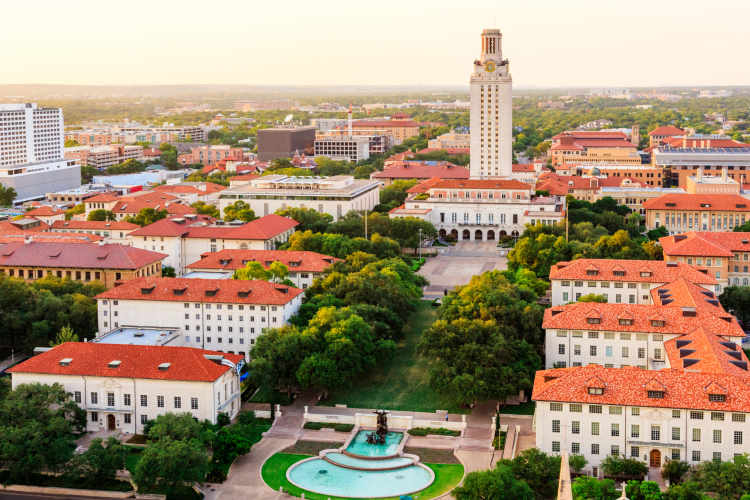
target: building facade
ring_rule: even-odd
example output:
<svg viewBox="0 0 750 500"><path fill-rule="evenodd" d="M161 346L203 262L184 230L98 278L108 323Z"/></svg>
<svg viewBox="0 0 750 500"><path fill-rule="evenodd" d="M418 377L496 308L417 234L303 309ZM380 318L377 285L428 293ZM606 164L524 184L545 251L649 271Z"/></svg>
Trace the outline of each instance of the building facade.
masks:
<svg viewBox="0 0 750 500"><path fill-rule="evenodd" d="M750 214L749 201L742 196L730 194L670 194L644 202L643 207L646 212L646 225L649 230L662 226L666 227L670 235L683 233L693 230L716 232L731 231L736 227L745 223L746 219Z"/></svg>
<svg viewBox="0 0 750 500"><path fill-rule="evenodd" d="M144 161L144 151L142 146L133 146L112 145L108 146L78 146L65 148L65 158L76 159L83 166L91 166L101 170L106 170L107 167L124 163L129 160Z"/></svg>
<svg viewBox="0 0 750 500"><path fill-rule="evenodd" d="M343 160L353 162L368 159L370 151L370 139L365 136L358 136L330 135L315 140L314 147L314 156L323 156L333 160Z"/></svg>
<svg viewBox="0 0 750 500"><path fill-rule="evenodd" d="M470 107L471 151L470 169L472 179L485 179L491 177L509 179L511 175L512 161L512 79L509 70L509 61L503 58L502 49L502 35L499 29L486 29L482 31L480 58L474 61L474 71L470 79Z"/></svg>
<svg viewBox="0 0 750 500"><path fill-rule="evenodd" d="M139 345L119 345L77 342L61 344L11 368L13 389L21 384L40 383L50 385L60 383L79 406L86 411L87 433L114 429L126 434L142 433L145 423L166 412L189 413L199 421L207 420L215 424L220 413L226 413L231 419L238 413L240 406L240 382L239 373L244 361L241 356L185 347L170 347Z"/></svg>
<svg viewBox="0 0 750 500"><path fill-rule="evenodd" d="M266 162L281 158L292 158L296 151L303 153L309 156L314 154L315 149L314 146L316 136L315 127L309 126L302 127L293 125L284 125L266 129L259 129L257 135L257 143L258 159L262 162Z"/></svg>
<svg viewBox="0 0 750 500"><path fill-rule="evenodd" d="M697 171L701 168L704 176L721 176L726 169L726 176L743 184L747 182L750 171L750 148L685 148L659 147L652 152L654 164L671 173L671 185L685 186L688 177L697 175Z"/></svg>
<svg viewBox="0 0 750 500"><path fill-rule="evenodd" d="M451 130L449 133L443 134L434 139L428 140L428 148L440 149L459 148L470 148L470 134L464 134L455 132L455 130Z"/></svg>
<svg viewBox="0 0 750 500"><path fill-rule="evenodd" d="M250 349L259 335L267 328L277 328L287 324L289 317L296 313L300 306L303 293L301 289L260 281L171 278L143 278L126 283L97 296L98 310L98 328L100 336L120 327L129 326L133 327L144 326L167 328L180 331L180 346L211 349L247 357Z"/></svg>

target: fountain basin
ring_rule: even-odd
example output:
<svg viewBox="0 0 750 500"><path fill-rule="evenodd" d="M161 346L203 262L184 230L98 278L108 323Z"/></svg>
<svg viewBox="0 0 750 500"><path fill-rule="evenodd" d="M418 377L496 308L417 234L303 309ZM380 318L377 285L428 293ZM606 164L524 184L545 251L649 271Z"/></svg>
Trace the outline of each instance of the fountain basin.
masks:
<svg viewBox="0 0 750 500"><path fill-rule="evenodd" d="M346 449L347 454L351 456L358 456L374 458L391 457L396 456L400 444L403 439L404 434L400 432L388 432L386 435L386 440L385 444L379 445L368 444L366 441L367 437L372 431L360 430Z"/></svg>
<svg viewBox="0 0 750 500"><path fill-rule="evenodd" d="M340 467L358 470L394 470L414 465L414 461L412 458L402 457L378 460L359 458L341 453L337 453L327 452L322 459Z"/></svg>

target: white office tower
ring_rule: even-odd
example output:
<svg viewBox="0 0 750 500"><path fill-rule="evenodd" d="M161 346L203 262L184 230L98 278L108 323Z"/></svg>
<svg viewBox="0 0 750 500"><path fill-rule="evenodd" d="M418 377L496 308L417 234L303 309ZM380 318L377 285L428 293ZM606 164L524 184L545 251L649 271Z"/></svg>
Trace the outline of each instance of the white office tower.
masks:
<svg viewBox="0 0 750 500"><path fill-rule="evenodd" d="M36 103L15 103L13 104L0 104L0 183L5 187L13 187L18 195L15 202L24 201L43 197L45 193L76 188L80 187L80 166L73 160L64 160L64 128L62 108L38 108Z"/></svg>
<svg viewBox="0 0 750 500"><path fill-rule="evenodd" d="M470 80L470 99L471 103L470 124L471 145L470 178L475 179L504 178L509 180L512 170L512 78L509 72L509 61L502 58L502 35L499 29L484 29L481 38L481 58L474 61L474 72Z"/></svg>

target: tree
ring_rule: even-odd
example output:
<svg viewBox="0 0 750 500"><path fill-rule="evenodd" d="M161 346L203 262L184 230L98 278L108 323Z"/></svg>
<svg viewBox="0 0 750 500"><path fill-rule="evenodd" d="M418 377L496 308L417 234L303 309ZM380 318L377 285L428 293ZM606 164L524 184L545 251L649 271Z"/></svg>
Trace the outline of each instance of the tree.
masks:
<svg viewBox="0 0 750 500"><path fill-rule="evenodd" d="M687 481L680 484L671 484L666 493L666 500L705 500L707 497L703 495L703 493L700 483L693 481ZM750 495L743 495L740 500L750 500Z"/></svg>
<svg viewBox="0 0 750 500"><path fill-rule="evenodd" d="M407 197L406 191L417 185L419 181L415 179L410 180L399 180L395 181L389 186L380 191L380 204L388 204L394 207L402 205Z"/></svg>
<svg viewBox="0 0 750 500"><path fill-rule="evenodd" d="M599 295L592 293L580 297L576 302L582 302L603 303L607 303L607 300L603 295Z"/></svg>
<svg viewBox="0 0 750 500"><path fill-rule="evenodd" d="M145 163L132 159L130 159L125 162L121 164L109 166L106 171L108 175L117 175L141 172L145 171L146 167Z"/></svg>
<svg viewBox="0 0 750 500"><path fill-rule="evenodd" d="M625 490L627 497L631 500L665 500L665 495L661 491L658 484L654 481L634 481L632 480L627 483Z"/></svg>
<svg viewBox="0 0 750 500"><path fill-rule="evenodd" d="M314 233L325 233L328 227L333 221L333 216L323 212L319 212L312 208L301 208L289 207L285 209L279 209L274 214L290 218L300 223L296 228L297 231L311 231Z"/></svg>
<svg viewBox="0 0 750 500"><path fill-rule="evenodd" d="M352 238L338 234L315 234L311 231L302 232L298 231L290 237L288 250L297 251L309 251L344 259L358 251L374 255L379 259L395 258L401 255L401 246L392 239L374 233L370 239L358 238Z"/></svg>
<svg viewBox="0 0 750 500"><path fill-rule="evenodd" d="M620 497L617 491L615 483L612 479L606 479L602 481L589 476L582 476L575 478L572 484L573 500L615 500Z"/></svg>
<svg viewBox="0 0 750 500"><path fill-rule="evenodd" d="M668 231L665 226L661 226L647 232L646 234L651 241L658 241L660 238L668 236Z"/></svg>
<svg viewBox="0 0 750 500"><path fill-rule="evenodd" d="M144 226L148 225L168 217L168 213L167 209L158 210L149 207L141 209L135 217L127 217L124 221Z"/></svg>
<svg viewBox="0 0 750 500"><path fill-rule="evenodd" d="M163 266L162 269L162 277L172 277L172 278L176 277L176 271L174 267L170 266Z"/></svg>
<svg viewBox="0 0 750 500"><path fill-rule="evenodd" d="M241 432L233 431L232 428L225 427L220 429L213 443L213 459L222 463L231 463L239 456L247 454L251 449L253 443L249 436Z"/></svg>
<svg viewBox="0 0 750 500"><path fill-rule="evenodd" d="M452 493L456 500L534 500L535 494L526 483L517 479L509 467L498 465L494 469L471 472L465 478L462 484L454 489Z"/></svg>
<svg viewBox="0 0 750 500"><path fill-rule="evenodd" d="M167 412L156 417L144 432L147 436L149 441L155 442L168 440L177 441L189 441L195 439L206 445L215 437L215 433L205 425L197 420L189 412L179 413Z"/></svg>
<svg viewBox="0 0 750 500"><path fill-rule="evenodd" d="M219 210L215 206L211 204L207 204L203 201L198 201L190 205L194 210L196 214L208 215L214 218L220 218L221 214Z"/></svg>
<svg viewBox="0 0 750 500"><path fill-rule="evenodd" d="M167 438L152 444L144 450L137 465L133 479L139 489L153 489L157 484L165 486L168 490L173 491L180 486L191 486L195 481L202 484L207 471L208 461L205 446L201 441L195 439L178 441Z"/></svg>
<svg viewBox="0 0 750 500"><path fill-rule="evenodd" d="M177 154L172 151L166 151L165 153L163 150L160 156L161 160L161 164L169 170L178 170L180 167L177 160Z"/></svg>
<svg viewBox="0 0 750 500"><path fill-rule="evenodd" d="M17 196L16 190L12 187L7 188L0 184L0 205L5 207L12 206L14 201Z"/></svg>
<svg viewBox="0 0 750 500"><path fill-rule="evenodd" d="M239 220L249 222L258 219L258 218L248 204L241 200L235 201L235 203L224 208L224 220L228 222Z"/></svg>
<svg viewBox="0 0 750 500"><path fill-rule="evenodd" d="M74 333L73 329L68 326L64 326L60 331L57 336L54 342L50 342L50 347L54 347L61 344L68 342L79 342L79 337Z"/></svg>
<svg viewBox="0 0 750 500"><path fill-rule="evenodd" d="M678 460L667 460L661 471L662 479L669 480L670 484L676 484L681 483L686 473L690 470L690 466L687 462Z"/></svg>
<svg viewBox="0 0 750 500"><path fill-rule="evenodd" d="M219 428L223 428L229 425L231 421L231 420L229 416L226 412L220 412L217 416L217 422L216 426Z"/></svg>
<svg viewBox="0 0 750 500"><path fill-rule="evenodd" d="M290 169L295 167L290 160L286 158L278 158L271 161L269 165L267 170L273 171L283 169Z"/></svg>
<svg viewBox="0 0 750 500"><path fill-rule="evenodd" d="M65 148L72 147L80 146L80 145L76 140L70 139L65 141L64 146Z"/></svg>
<svg viewBox="0 0 750 500"><path fill-rule="evenodd" d="M75 446L70 436L75 432L82 432L86 425L86 412L73 401L70 395L58 382L50 386L37 383L18 385L0 404L0 459L10 474L10 480L28 482L31 474L40 472L45 469L58 473L70 459Z"/></svg>
<svg viewBox="0 0 750 500"><path fill-rule="evenodd" d="M579 454L573 454L569 456L569 465L572 470L577 474L581 473L580 472L588 463L587 459L583 455Z"/></svg>
<svg viewBox="0 0 750 500"><path fill-rule="evenodd" d="M389 236L398 242L403 247L413 248L416 254L422 242L428 238L436 238L438 234L437 230L431 222L413 217L408 217L404 218L391 219L392 228Z"/></svg>
<svg viewBox="0 0 750 500"><path fill-rule="evenodd" d="M115 221L117 216L111 211L103 209L97 209L99 210L94 210L90 212L87 218L88 221Z"/></svg>
<svg viewBox="0 0 750 500"><path fill-rule="evenodd" d="M266 270L258 261L252 261L247 263L245 267L236 271L233 275L231 279L242 280L259 280L282 284L293 287L294 283L288 279L289 274L288 267L277 261L273 262Z"/></svg>
<svg viewBox="0 0 750 500"><path fill-rule="evenodd" d="M115 480L117 471L125 468L126 449L115 436L108 436L105 447L103 438L96 438L92 440L86 452L73 456L68 467L67 475L74 479L83 478L86 485L91 488L110 483Z"/></svg>
<svg viewBox="0 0 750 500"><path fill-rule="evenodd" d="M551 455L544 453L535 447L527 449L522 452L512 460L504 459L498 462L498 466L501 464L508 466L518 480L524 481L531 489L534 493L537 500L541 500L556 497L559 479L561 464L561 457L557 455Z"/></svg>
<svg viewBox="0 0 750 500"><path fill-rule="evenodd" d="M641 247L651 260L663 260L664 256L663 247L655 241L649 241L641 243Z"/></svg>
<svg viewBox="0 0 750 500"><path fill-rule="evenodd" d="M85 205L82 203L72 208L67 210L65 213L65 220L70 220L72 219L74 215L79 215L85 213Z"/></svg>
<svg viewBox="0 0 750 500"><path fill-rule="evenodd" d="M700 463L693 468L690 477L691 481L695 481L700 484L702 491L718 493L723 498L735 498L750 491L750 456L745 453L733 457L732 461L708 460Z"/></svg>
<svg viewBox="0 0 750 500"><path fill-rule="evenodd" d="M725 309L735 315L744 328L750 320L750 287L742 286L730 286L725 288L722 294L718 297L721 304Z"/></svg>

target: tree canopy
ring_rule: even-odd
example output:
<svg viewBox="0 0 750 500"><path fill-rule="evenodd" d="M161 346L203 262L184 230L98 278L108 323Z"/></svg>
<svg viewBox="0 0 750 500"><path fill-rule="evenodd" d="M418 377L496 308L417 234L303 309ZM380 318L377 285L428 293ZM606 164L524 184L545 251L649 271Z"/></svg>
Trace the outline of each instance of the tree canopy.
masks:
<svg viewBox="0 0 750 500"><path fill-rule="evenodd" d="M401 255L401 247L397 242L389 238L374 234L367 241L363 238L351 238L345 235L314 233L310 231L298 231L290 236L288 250L303 251L310 251L343 259L356 252L362 252L375 255L380 259L394 258Z"/></svg>
<svg viewBox="0 0 750 500"><path fill-rule="evenodd" d="M125 221L143 226L148 225L168 217L169 215L167 209L158 210L149 207L141 209L135 217L130 216L125 218Z"/></svg>
<svg viewBox="0 0 750 500"><path fill-rule="evenodd" d="M265 269L262 264L256 261L252 261L247 263L244 268L236 270L231 279L244 280L260 280L294 287L294 283L288 279L289 273L287 266L277 261L271 263L268 269Z"/></svg>
<svg viewBox="0 0 750 500"><path fill-rule="evenodd" d="M285 209L280 209L275 212L276 215L290 218L300 223L295 229L302 232L311 231L314 233L325 233L328 227L333 221L333 216L324 212L319 212L312 208L304 208L288 207Z"/></svg>
<svg viewBox="0 0 750 500"><path fill-rule="evenodd" d="M115 221L117 216L111 211L103 209L97 209L99 210L94 210L90 212L87 218L88 221Z"/></svg>
<svg viewBox="0 0 750 500"><path fill-rule="evenodd" d="M237 200L235 203L224 208L224 215L223 219L228 222L238 220L248 222L258 219L254 212L247 203L241 200Z"/></svg>

